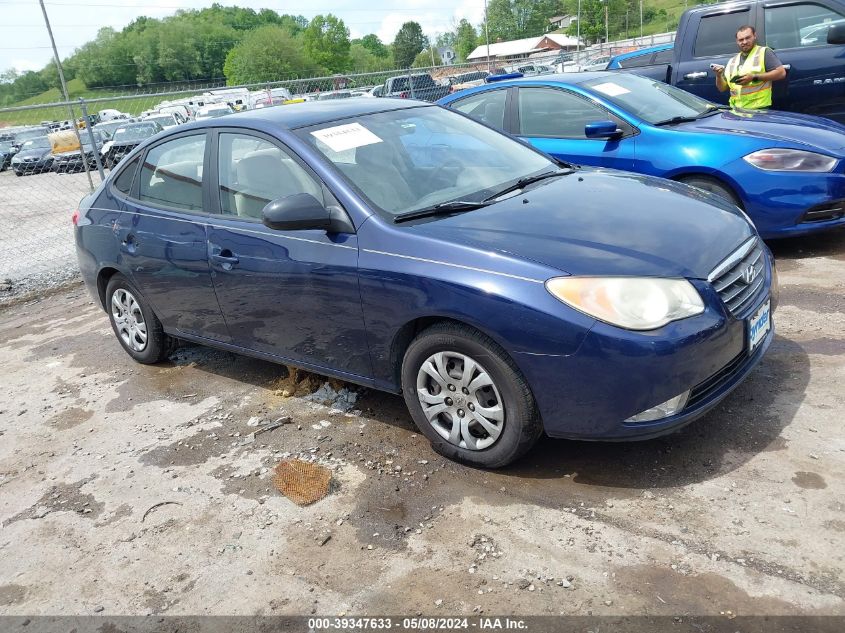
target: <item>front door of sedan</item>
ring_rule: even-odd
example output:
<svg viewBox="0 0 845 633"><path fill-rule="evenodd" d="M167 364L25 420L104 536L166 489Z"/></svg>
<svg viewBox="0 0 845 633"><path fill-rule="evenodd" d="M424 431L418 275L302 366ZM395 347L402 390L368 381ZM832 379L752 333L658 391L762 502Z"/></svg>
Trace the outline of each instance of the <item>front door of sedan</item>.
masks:
<svg viewBox="0 0 845 633"><path fill-rule="evenodd" d="M557 158L579 164L627 170L632 170L635 162L636 138L632 127L591 99L562 88L542 87L519 87L511 115L516 135L525 139L539 149ZM588 138L585 133L586 124L599 121L613 121L622 132L619 138Z"/></svg>
<svg viewBox="0 0 845 633"><path fill-rule="evenodd" d="M208 252L214 286L234 343L244 348L287 358L293 362L321 367L358 376L372 375L359 289L357 236L353 233L328 233L324 230L273 230L264 225L260 217L267 202L292 195L307 193L326 205L337 203L319 179L285 148L269 137L237 130L216 132L216 180L214 194L220 213L208 229Z"/></svg>

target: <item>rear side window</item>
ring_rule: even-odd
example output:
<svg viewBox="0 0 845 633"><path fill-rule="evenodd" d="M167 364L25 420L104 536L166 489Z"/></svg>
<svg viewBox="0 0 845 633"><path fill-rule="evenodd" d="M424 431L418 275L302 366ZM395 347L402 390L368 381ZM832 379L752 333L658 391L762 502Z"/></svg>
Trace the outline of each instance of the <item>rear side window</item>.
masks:
<svg viewBox="0 0 845 633"><path fill-rule="evenodd" d="M113 182L113 186L119 191L124 194L129 195L131 191L134 179L140 160L139 156L129 163L116 177Z"/></svg>
<svg viewBox="0 0 845 633"><path fill-rule="evenodd" d="M206 136L202 134L178 138L158 145L149 150L140 171L139 199L155 206L162 206L188 210L203 210L202 194L203 170Z"/></svg>
<svg viewBox="0 0 845 633"><path fill-rule="evenodd" d="M673 53L673 49L672 48L655 53L651 63L655 65L662 64L670 64L672 61Z"/></svg>
<svg viewBox="0 0 845 633"><path fill-rule="evenodd" d="M506 88L479 93L457 101L452 104L452 108L492 127L499 129L504 129L505 106L507 93Z"/></svg>
<svg viewBox="0 0 845 633"><path fill-rule="evenodd" d="M801 47L827 45L827 31L831 25L845 23L845 17L818 4L805 3L765 8L765 28L766 44L774 49Z"/></svg>
<svg viewBox="0 0 845 633"><path fill-rule="evenodd" d="M729 56L735 55L738 51L736 40L736 32L739 27L748 24L751 17L748 9L732 13L706 16L702 18L697 35L694 50L694 57Z"/></svg>

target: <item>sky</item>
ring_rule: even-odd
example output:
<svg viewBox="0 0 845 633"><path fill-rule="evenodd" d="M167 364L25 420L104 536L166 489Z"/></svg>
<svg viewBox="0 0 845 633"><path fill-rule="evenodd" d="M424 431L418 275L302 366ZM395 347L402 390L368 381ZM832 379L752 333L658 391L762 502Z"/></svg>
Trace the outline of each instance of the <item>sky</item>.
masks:
<svg viewBox="0 0 845 633"><path fill-rule="evenodd" d="M350 30L352 39L374 32L386 43L390 43L403 23L410 20L420 23L425 34L431 36L451 29L463 17L476 26L483 21L484 0L368 0L365 4L358 0L291 0L287 2L273 2L269 0L221 0L218 4L258 9L269 8L281 14L302 15L309 19L319 14L331 13L342 19ZM77 48L95 37L99 28L108 27L120 30L136 18L142 16L161 18L174 14L178 9L199 9L211 6L214 0L45 0L45 5L61 59L67 57ZM0 0L0 72L14 67L18 72L42 69L52 58L52 50L38 0Z"/></svg>

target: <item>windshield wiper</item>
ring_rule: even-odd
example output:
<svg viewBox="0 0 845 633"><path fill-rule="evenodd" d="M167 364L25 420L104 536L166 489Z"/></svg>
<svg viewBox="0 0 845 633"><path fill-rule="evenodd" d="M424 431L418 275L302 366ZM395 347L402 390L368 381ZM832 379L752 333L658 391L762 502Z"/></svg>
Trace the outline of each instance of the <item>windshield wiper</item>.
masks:
<svg viewBox="0 0 845 633"><path fill-rule="evenodd" d="M484 199L484 202L489 202L504 195L524 188L529 184L550 178L570 174L574 172L574 168L570 167L551 172L546 172L538 175L525 177L521 178L511 185Z"/></svg>
<svg viewBox="0 0 845 633"><path fill-rule="evenodd" d="M490 203L483 201L473 201L455 200L396 215L393 219L393 223L399 223L410 220L421 218L473 210L487 206Z"/></svg>
<svg viewBox="0 0 845 633"><path fill-rule="evenodd" d="M661 126L681 123L694 121L717 114L726 108L722 106L709 106L707 110L695 116L678 116L654 123L653 126Z"/></svg>

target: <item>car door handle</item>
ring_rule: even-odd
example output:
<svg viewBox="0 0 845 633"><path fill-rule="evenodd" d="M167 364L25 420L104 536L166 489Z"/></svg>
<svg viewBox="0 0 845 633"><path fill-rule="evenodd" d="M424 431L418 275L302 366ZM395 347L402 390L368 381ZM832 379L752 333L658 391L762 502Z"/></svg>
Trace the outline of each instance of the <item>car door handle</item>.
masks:
<svg viewBox="0 0 845 633"><path fill-rule="evenodd" d="M134 234L129 234L122 240L121 245L125 251L131 253L135 253L137 247L137 243Z"/></svg>
<svg viewBox="0 0 845 633"><path fill-rule="evenodd" d="M218 254L212 254L211 259L216 262L219 263L224 270L230 270L239 263L239 258L233 254L227 248Z"/></svg>
<svg viewBox="0 0 845 633"><path fill-rule="evenodd" d="M700 71L696 72L688 73L684 75L684 79L699 79L707 77L708 73L705 71Z"/></svg>
<svg viewBox="0 0 845 633"><path fill-rule="evenodd" d="M791 68L791 64L786 63L788 64L783 64L783 66L788 72Z"/></svg>

